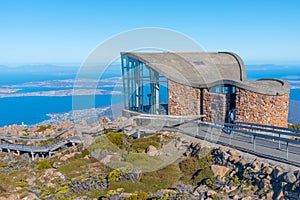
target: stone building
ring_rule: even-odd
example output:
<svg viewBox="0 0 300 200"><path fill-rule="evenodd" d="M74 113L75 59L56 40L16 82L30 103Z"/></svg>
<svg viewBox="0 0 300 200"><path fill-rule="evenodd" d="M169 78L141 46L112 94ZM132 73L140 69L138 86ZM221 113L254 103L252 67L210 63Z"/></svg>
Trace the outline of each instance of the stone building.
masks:
<svg viewBox="0 0 300 200"><path fill-rule="evenodd" d="M288 109L290 86L287 81L276 79L247 80L245 67L243 61L238 55L228 52L187 52L173 53L167 52L161 53L139 52L125 52L121 54L125 106L124 113L134 114L143 113L163 115L188 116L196 116L205 115L202 120L210 122L229 122L229 116L233 111L235 114L235 119L240 121L280 126L287 126L288 116Z"/></svg>

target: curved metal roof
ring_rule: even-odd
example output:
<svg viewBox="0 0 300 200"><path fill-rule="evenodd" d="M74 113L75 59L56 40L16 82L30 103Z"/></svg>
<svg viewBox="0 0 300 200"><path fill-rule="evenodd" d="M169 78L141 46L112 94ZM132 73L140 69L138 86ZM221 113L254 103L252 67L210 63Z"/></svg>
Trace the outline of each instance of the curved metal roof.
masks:
<svg viewBox="0 0 300 200"><path fill-rule="evenodd" d="M258 93L270 95L282 95L288 93L290 89L290 85L287 81L276 79L264 79L253 81L247 80L245 67L241 58L236 54L229 52L165 52L161 53L139 52L124 52L120 55L125 55L139 60L174 82L198 88L209 88L221 84L229 84Z"/></svg>

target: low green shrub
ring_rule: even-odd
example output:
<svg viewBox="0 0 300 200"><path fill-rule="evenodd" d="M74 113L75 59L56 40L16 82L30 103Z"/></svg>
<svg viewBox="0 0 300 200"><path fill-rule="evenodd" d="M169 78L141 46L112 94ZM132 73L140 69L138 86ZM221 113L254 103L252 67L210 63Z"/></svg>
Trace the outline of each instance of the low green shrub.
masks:
<svg viewBox="0 0 300 200"><path fill-rule="evenodd" d="M146 172L142 174L140 180L137 182L131 183L133 182L116 182L112 183L109 185L109 189L116 189L121 187L124 188L124 192L134 193L135 192L155 192L160 189L165 188L170 188L177 184L179 180L182 175L179 169L175 164L171 164L162 169L156 171L150 172Z"/></svg>
<svg viewBox="0 0 300 200"><path fill-rule="evenodd" d="M91 152L95 151L93 150L97 150L101 149L99 150L104 151L114 152L118 151L119 148L115 145L112 145L112 142L104 135L97 137L92 143L89 147L88 150Z"/></svg>
<svg viewBox="0 0 300 200"><path fill-rule="evenodd" d="M130 146L130 144L133 139L133 138L121 132L110 132L105 135L109 140L109 141L115 145L119 148L121 149L125 149L128 146Z"/></svg>
<svg viewBox="0 0 300 200"><path fill-rule="evenodd" d="M116 169L112 171L108 174L108 178L109 182L115 182L119 181L122 176L122 174L120 170L118 169Z"/></svg>
<svg viewBox="0 0 300 200"><path fill-rule="evenodd" d="M213 162L213 159L210 151L207 153L202 157L190 157L183 160L179 163L180 170L182 171L183 175L181 179L185 184L189 184L196 185L200 182L205 179L210 178L214 175L213 174L210 168Z"/></svg>
<svg viewBox="0 0 300 200"><path fill-rule="evenodd" d="M51 125L43 125L38 127L40 128L36 131L39 132L43 132L47 129L50 129L51 127Z"/></svg>
<svg viewBox="0 0 300 200"><path fill-rule="evenodd" d="M202 180L210 179L212 181L214 179L214 175L210 167L208 166L203 169L198 171L192 178L192 185L200 185L198 184L204 181ZM213 185L209 185L212 187L213 187Z"/></svg>
<svg viewBox="0 0 300 200"><path fill-rule="evenodd" d="M72 160L71 160L66 164L59 167L58 170L59 171L66 175L78 174L78 173L82 171L82 172L86 171L85 165L86 166L91 163L92 163L92 161L91 159L79 158L80 159Z"/></svg>
<svg viewBox="0 0 300 200"><path fill-rule="evenodd" d="M288 124L288 128L296 129L300 129L300 124Z"/></svg>
<svg viewBox="0 0 300 200"><path fill-rule="evenodd" d="M239 185L241 182L238 176L236 174L233 179L234 183L237 185Z"/></svg>
<svg viewBox="0 0 300 200"><path fill-rule="evenodd" d="M130 150L132 151L139 152L139 153L143 152L151 145L157 148L158 150L160 147L160 135L158 134L154 134L156 135L148 136L150 137L138 138L136 139L132 142Z"/></svg>
<svg viewBox="0 0 300 200"><path fill-rule="evenodd" d="M51 164L50 160L42 159L39 163L38 165L38 169L41 170L48 169L52 167Z"/></svg>
<svg viewBox="0 0 300 200"><path fill-rule="evenodd" d="M219 198L217 194L212 194L211 196L212 200L219 200Z"/></svg>
<svg viewBox="0 0 300 200"><path fill-rule="evenodd" d="M151 196L149 195L148 194L144 192L141 192L137 194L132 194L131 196L126 198L126 200L146 200Z"/></svg>

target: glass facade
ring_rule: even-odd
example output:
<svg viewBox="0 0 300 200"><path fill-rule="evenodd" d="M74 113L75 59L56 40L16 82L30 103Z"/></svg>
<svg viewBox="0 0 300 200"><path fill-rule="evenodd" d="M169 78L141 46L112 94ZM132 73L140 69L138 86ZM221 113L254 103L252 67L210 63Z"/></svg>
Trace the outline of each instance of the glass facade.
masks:
<svg viewBox="0 0 300 200"><path fill-rule="evenodd" d="M236 87L231 85L226 84L224 85L220 85L210 88L209 91L213 93L224 94L235 94L236 92Z"/></svg>
<svg viewBox="0 0 300 200"><path fill-rule="evenodd" d="M124 98L125 108L129 110L144 113L155 114L168 115L168 94L167 79L163 76L148 66L144 63L134 58L124 55L121 58L122 69Z"/></svg>

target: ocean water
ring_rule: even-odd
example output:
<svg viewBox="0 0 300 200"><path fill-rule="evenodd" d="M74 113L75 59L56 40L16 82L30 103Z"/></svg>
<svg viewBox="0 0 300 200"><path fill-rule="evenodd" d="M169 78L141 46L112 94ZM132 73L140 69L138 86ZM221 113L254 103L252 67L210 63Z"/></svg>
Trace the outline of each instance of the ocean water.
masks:
<svg viewBox="0 0 300 200"><path fill-rule="evenodd" d="M46 114L50 113L54 113L69 112L73 108L71 96L66 96L64 97L20 97L4 98L0 98L0 126L11 124L20 124L23 122L29 125L36 124L50 118ZM95 95L95 107L103 107L111 105L111 101L112 95ZM84 102L80 106L80 108L85 109L90 108L89 104L85 104L85 102L90 101L91 97L89 96L81 96L79 101ZM120 97L114 97L114 103L118 103L122 101L121 94Z"/></svg>
<svg viewBox="0 0 300 200"><path fill-rule="evenodd" d="M5 125L16 124L20 124L23 122L28 125L32 125L50 119L46 114L53 113L62 113L71 111L73 108L78 109L99 108L108 106L119 103L123 101L123 95L102 94L104 95L86 96L80 96L76 97L76 105L73 105L73 96L32 96L16 97L0 98L0 127ZM39 82L59 80L71 80L76 78L77 74L77 69L73 68L71 70L66 68L59 69L59 74L55 68L50 69L50 73L36 69L29 68L29 72L25 70L10 69L6 69L6 71L0 71L0 88L16 88L20 90L18 92L26 93L29 92L42 92L56 90L67 90L74 89L71 87L52 87L24 86L24 84L34 82ZM120 75L114 71L111 74L110 72L103 74L102 79L112 78ZM116 90L121 91L121 88L108 87L100 88L101 89L111 91ZM87 74L85 78L89 78L89 74Z"/></svg>
<svg viewBox="0 0 300 200"><path fill-rule="evenodd" d="M72 102L72 96L56 97L32 96L34 97L18 97L0 98L0 126L12 124L20 124L23 122L29 125L35 124L50 118L45 114L52 113L59 113L71 111L73 107ZM300 105L296 103L300 101L300 67L296 66L257 65L247 66L247 79L274 78L281 78L290 81L292 90L291 89L290 98L293 102L293 105ZM25 83L32 82L39 82L53 80L59 80L74 79L76 76L76 69L70 72L55 74L57 73L38 73L14 72L4 73L0 71L0 88L2 87L19 86ZM96 95L94 103L92 96L83 96L79 97L80 104L77 108L82 109L94 107L98 108L120 103L124 100L122 95L116 95L106 94L104 95ZM29 87L20 87L20 92L27 92L48 91L53 90L53 88ZM115 74L116 69L113 73L107 72L102 78L102 79L120 76L120 70ZM297 108L292 108L293 119L298 118L300 119L297 114L300 110ZM116 89L113 87L104 87L103 89L111 91ZM54 90L59 90L70 89L70 88L59 87ZM123 89L119 88L117 89L120 91Z"/></svg>

